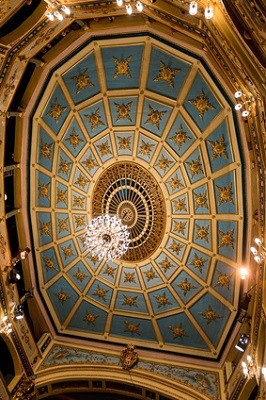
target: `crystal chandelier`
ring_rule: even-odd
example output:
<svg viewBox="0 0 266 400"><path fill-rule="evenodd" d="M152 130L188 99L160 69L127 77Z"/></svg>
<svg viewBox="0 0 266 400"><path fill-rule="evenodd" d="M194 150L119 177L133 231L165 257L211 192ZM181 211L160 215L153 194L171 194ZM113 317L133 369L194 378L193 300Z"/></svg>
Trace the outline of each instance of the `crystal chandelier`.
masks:
<svg viewBox="0 0 266 400"><path fill-rule="evenodd" d="M108 260L121 258L122 256L127 250L130 242L129 237L129 233L126 225L122 225L121 219L115 216L111 216L107 214L102 216L97 217L91 220L86 229L87 231L85 235L86 237L86 245L93 255L96 255L100 258L104 258Z"/></svg>

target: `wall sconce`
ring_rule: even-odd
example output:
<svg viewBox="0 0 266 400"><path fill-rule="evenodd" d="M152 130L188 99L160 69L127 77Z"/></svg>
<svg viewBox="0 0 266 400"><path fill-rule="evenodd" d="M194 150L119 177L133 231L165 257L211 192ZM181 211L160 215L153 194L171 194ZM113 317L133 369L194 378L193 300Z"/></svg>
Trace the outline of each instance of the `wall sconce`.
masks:
<svg viewBox="0 0 266 400"><path fill-rule="evenodd" d="M9 273L9 283L14 284L16 284L21 278L21 277L17 269L16 268L12 268Z"/></svg>
<svg viewBox="0 0 266 400"><path fill-rule="evenodd" d="M206 19L210 19L213 18L214 14L213 11L213 7L211 6L210 5L208 1L208 5L204 10L204 15ZM191 1L189 7L189 14L192 15L196 15L198 11L198 3L195 1Z"/></svg>
<svg viewBox="0 0 266 400"><path fill-rule="evenodd" d="M244 104L249 104L250 102L249 100L244 102L240 102L240 99L239 102L235 105L235 109L236 111L240 111L242 108ZM243 92L241 91L236 91L234 95L236 99L242 98L241 97L243 94ZM242 116L245 117L247 117L249 115L250 111L246 110L243 110L242 112Z"/></svg>
<svg viewBox="0 0 266 400"><path fill-rule="evenodd" d="M260 252L259 250L252 246L250 249L250 250L254 256L254 258L255 262L259 264L264 260L265 260L266 256L266 249L262 243L262 242L259 238L255 238L254 242L258 247L259 248L263 249Z"/></svg>
<svg viewBox="0 0 266 400"><path fill-rule="evenodd" d="M235 346L235 348L242 352L244 352L248 344L249 340L249 335L245 334L241 334L240 337L239 341Z"/></svg>
<svg viewBox="0 0 266 400"><path fill-rule="evenodd" d="M241 280L245 280L248 275L248 269L244 267L240 268L239 271Z"/></svg>
<svg viewBox="0 0 266 400"><path fill-rule="evenodd" d="M206 19L209 19L213 18L213 7L209 6L205 8L204 14Z"/></svg>
<svg viewBox="0 0 266 400"><path fill-rule="evenodd" d="M263 376L265 381L266 381L266 365L265 362L261 370Z"/></svg>
<svg viewBox="0 0 266 400"><path fill-rule="evenodd" d="M189 10L189 14L192 15L196 15L198 11L198 5L196 1L191 1L190 3Z"/></svg>
<svg viewBox="0 0 266 400"><path fill-rule="evenodd" d="M31 249L28 247L26 247L25 250L24 250L20 252L20 256L21 260L23 260L27 258L29 253L31 252Z"/></svg>
<svg viewBox="0 0 266 400"><path fill-rule="evenodd" d="M4 316L1 320L0 325L0 333L3 333L7 335L8 334L12 332L12 325L8 318L8 316Z"/></svg>
<svg viewBox="0 0 266 400"><path fill-rule="evenodd" d="M245 377L250 378L254 377L254 376L256 372L256 366L254 362L254 359L249 355L247 355L246 362L244 360L242 363L243 372L245 376Z"/></svg>
<svg viewBox="0 0 266 400"><path fill-rule="evenodd" d="M125 3L125 6L127 14L130 15L133 13L133 8L130 1L126 0L116 0L117 5L120 7ZM135 5L136 8L138 12L142 12L143 10L143 4L138 0ZM156 1L151 1L151 3L155 2Z"/></svg>
<svg viewBox="0 0 266 400"><path fill-rule="evenodd" d="M22 305L19 305L15 307L13 313L15 319L19 320L24 318L24 313L22 307Z"/></svg>
<svg viewBox="0 0 266 400"><path fill-rule="evenodd" d="M56 1L52 1L50 5L49 5L45 14L50 21L54 21L55 17L56 18L60 21L62 21L64 18L63 13L62 15L61 11L68 16L72 13L71 12L70 8L65 5L61 5Z"/></svg>

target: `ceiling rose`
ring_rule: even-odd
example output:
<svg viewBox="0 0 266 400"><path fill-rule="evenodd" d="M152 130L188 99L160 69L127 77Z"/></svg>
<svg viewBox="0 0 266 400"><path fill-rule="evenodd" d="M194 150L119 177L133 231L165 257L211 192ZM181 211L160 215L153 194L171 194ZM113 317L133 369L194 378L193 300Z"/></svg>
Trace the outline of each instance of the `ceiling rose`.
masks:
<svg viewBox="0 0 266 400"><path fill-rule="evenodd" d="M92 213L94 217L102 214L117 215L128 228L130 242L128 250L122 257L123 260L136 262L147 258L153 254L160 244L164 234L165 228L165 206L163 194L156 180L146 169L135 163L129 162L124 162L113 165L104 172L103 172L95 186L94 195L92 201Z"/></svg>

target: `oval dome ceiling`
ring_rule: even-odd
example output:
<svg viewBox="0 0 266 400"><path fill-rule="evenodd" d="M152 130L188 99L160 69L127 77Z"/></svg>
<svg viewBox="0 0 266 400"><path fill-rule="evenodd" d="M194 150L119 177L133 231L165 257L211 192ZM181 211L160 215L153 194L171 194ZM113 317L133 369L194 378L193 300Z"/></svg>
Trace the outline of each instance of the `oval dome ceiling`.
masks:
<svg viewBox="0 0 266 400"><path fill-rule="evenodd" d="M40 292L59 333L119 343L130 343L151 348L216 358L235 318L238 305L239 278L236 273L242 257L243 203L241 162L231 106L200 60L193 55L147 36L101 39L87 43L52 71L35 110L32 121L30 204L32 227ZM121 260L105 261L92 256L86 249L85 238L86 226L93 216L106 212L119 215L129 226L131 241L130 249Z"/></svg>

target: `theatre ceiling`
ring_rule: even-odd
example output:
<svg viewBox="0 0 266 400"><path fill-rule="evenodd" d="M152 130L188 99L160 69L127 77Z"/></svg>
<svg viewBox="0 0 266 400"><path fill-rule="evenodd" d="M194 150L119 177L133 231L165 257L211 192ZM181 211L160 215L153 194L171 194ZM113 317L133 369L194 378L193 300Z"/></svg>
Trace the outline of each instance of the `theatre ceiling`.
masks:
<svg viewBox="0 0 266 400"><path fill-rule="evenodd" d="M110 343L132 343L139 346L212 358L217 358L237 313L240 281L237 269L242 261L244 220L243 164L239 147L239 135L230 100L214 75L196 54L161 40L155 36L142 34L118 38L94 38L85 42L55 65L41 86L31 115L28 194L32 236L35 252L37 278L42 299L59 335L100 340ZM106 213L119 216L128 227L131 241L129 249L120 260L106 261L93 256L88 252L85 242L86 225L94 217Z"/></svg>

